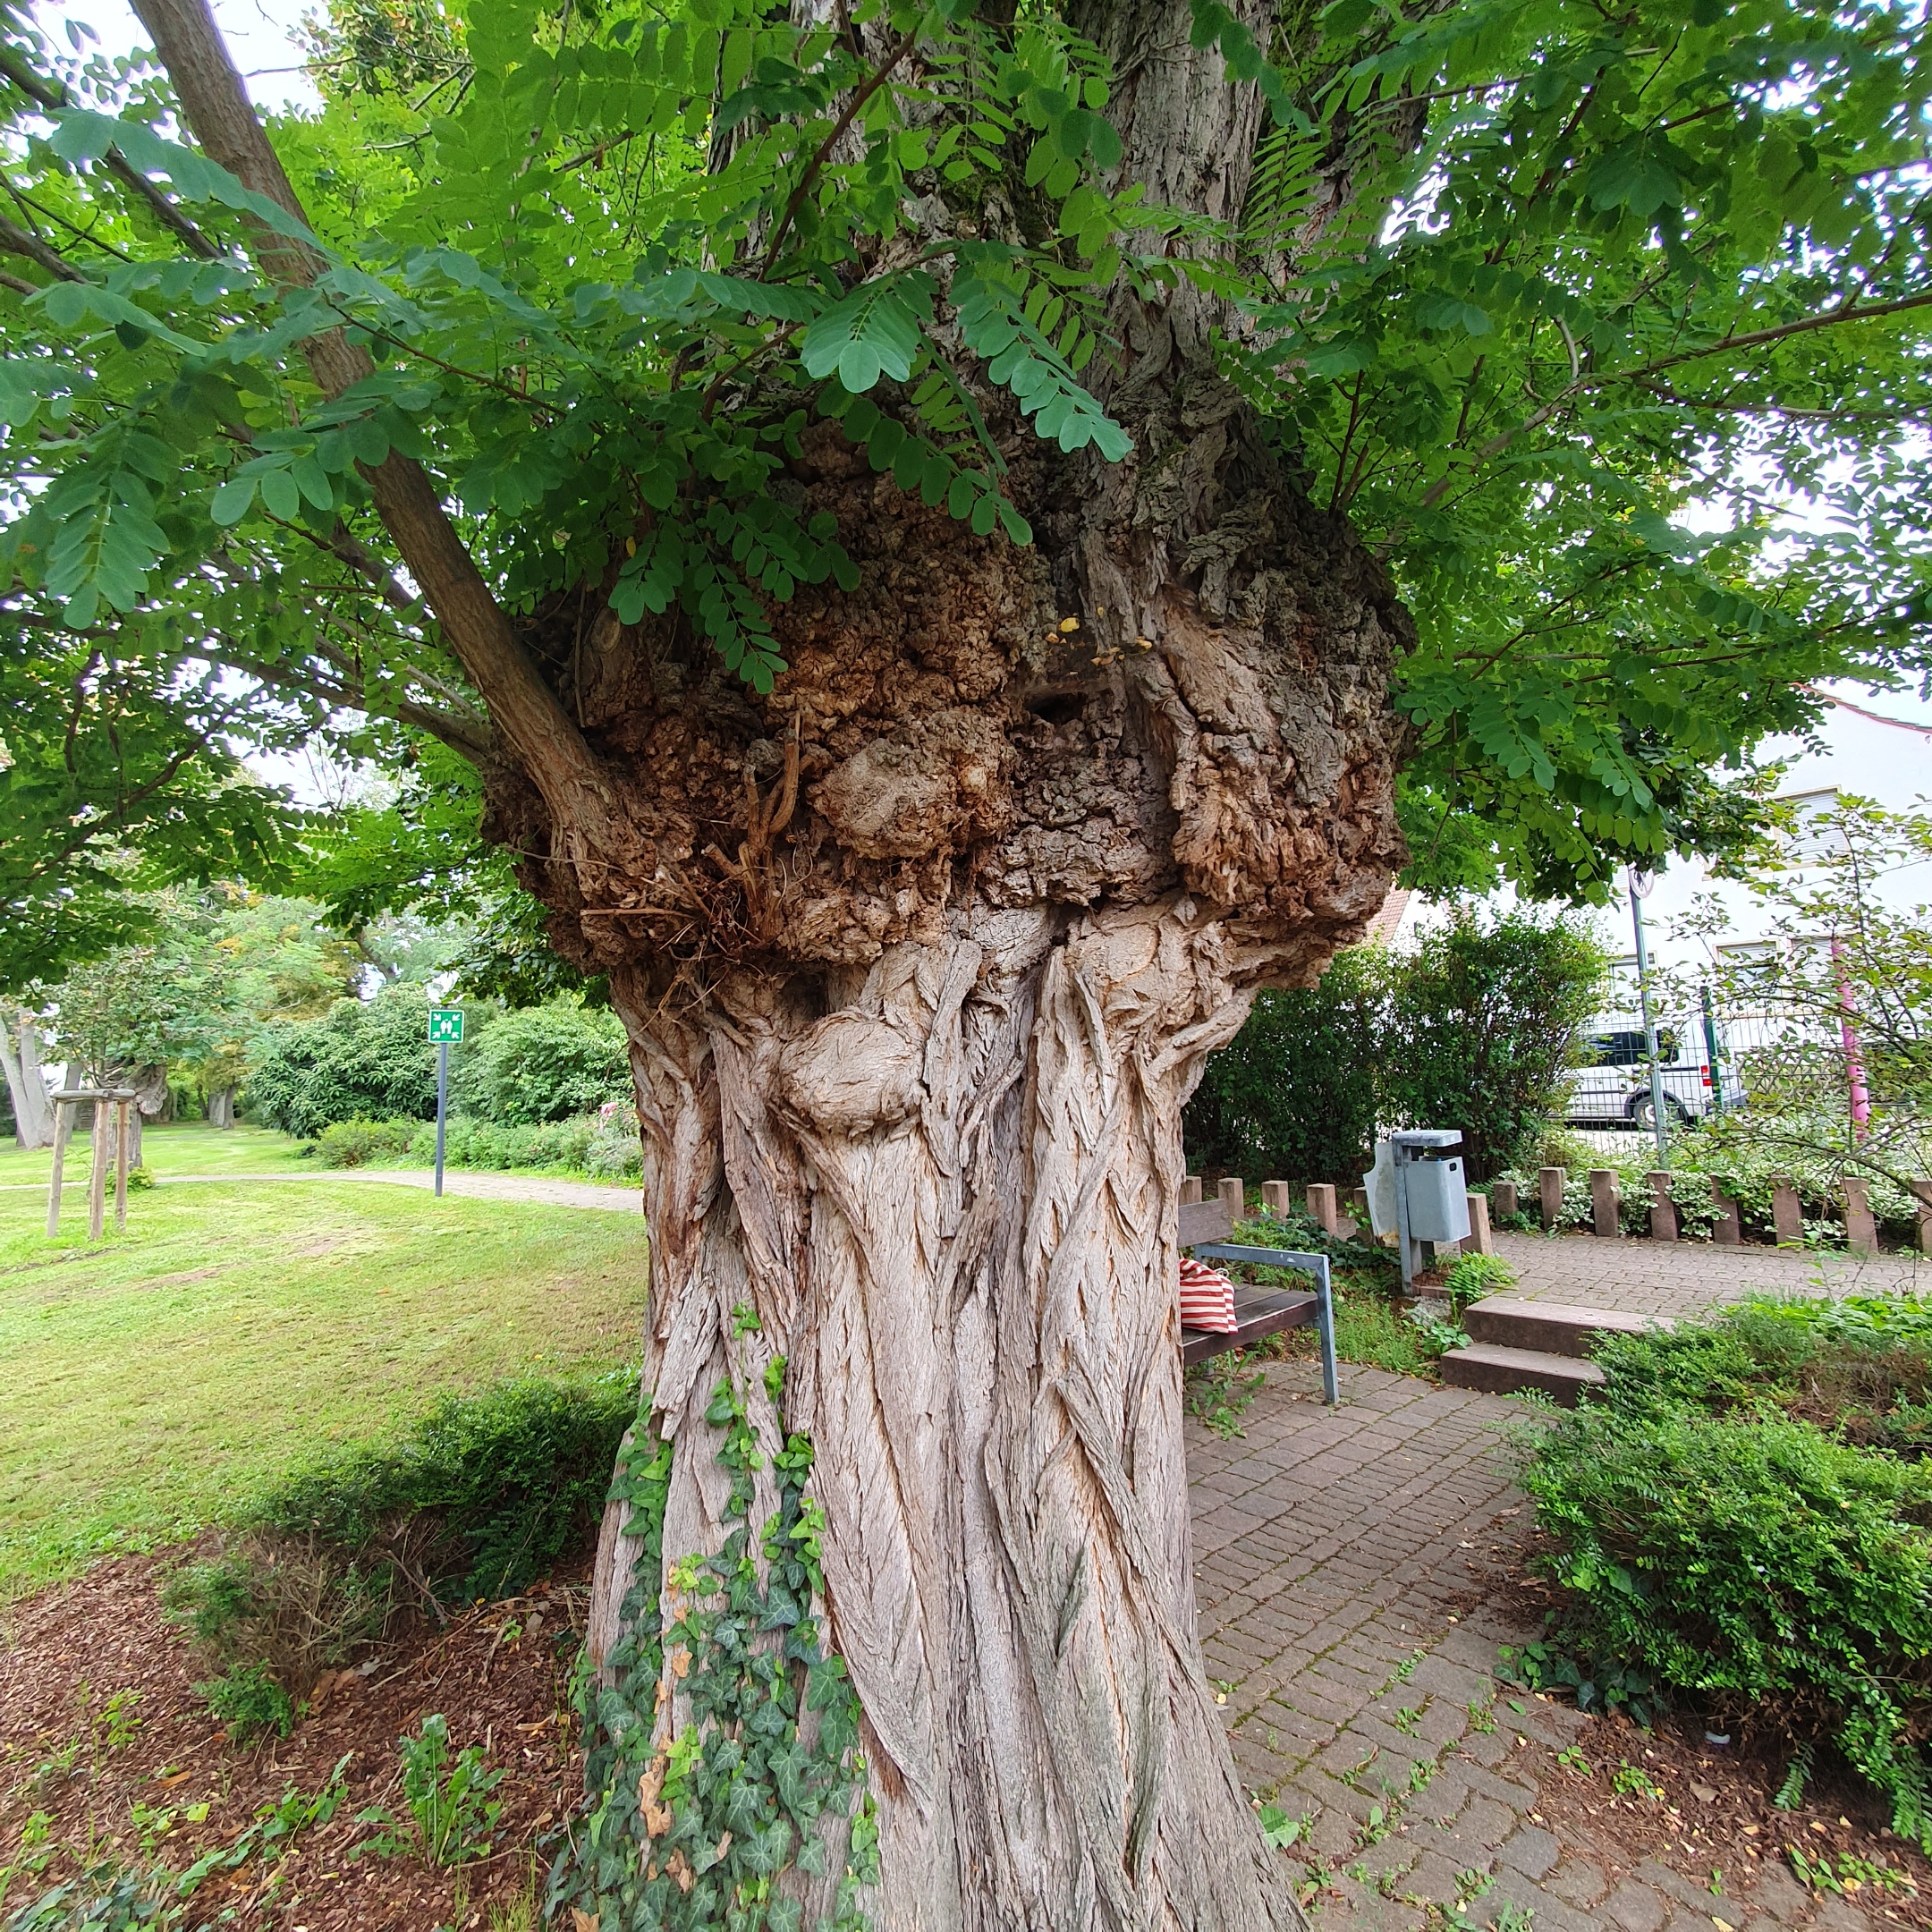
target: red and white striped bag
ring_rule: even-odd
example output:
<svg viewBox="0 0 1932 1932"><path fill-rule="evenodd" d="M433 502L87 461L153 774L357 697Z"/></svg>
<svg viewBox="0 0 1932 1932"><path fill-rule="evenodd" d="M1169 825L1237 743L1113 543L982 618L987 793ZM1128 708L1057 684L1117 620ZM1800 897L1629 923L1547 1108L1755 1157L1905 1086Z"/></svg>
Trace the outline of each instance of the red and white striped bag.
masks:
<svg viewBox="0 0 1932 1932"><path fill-rule="evenodd" d="M1183 1327L1218 1333L1234 1333L1238 1327L1233 1307L1233 1284L1226 1276L1186 1255L1180 1261L1180 1308Z"/></svg>

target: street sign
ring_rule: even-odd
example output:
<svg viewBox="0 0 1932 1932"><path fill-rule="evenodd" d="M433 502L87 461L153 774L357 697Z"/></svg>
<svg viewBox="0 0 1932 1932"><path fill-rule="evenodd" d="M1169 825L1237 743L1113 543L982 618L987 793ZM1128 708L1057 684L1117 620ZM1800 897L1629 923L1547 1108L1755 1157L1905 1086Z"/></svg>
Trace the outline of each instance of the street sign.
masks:
<svg viewBox="0 0 1932 1932"><path fill-rule="evenodd" d="M463 1012L460 1009L430 1009L428 1015L428 1041L432 1044L462 1044L463 1038Z"/></svg>

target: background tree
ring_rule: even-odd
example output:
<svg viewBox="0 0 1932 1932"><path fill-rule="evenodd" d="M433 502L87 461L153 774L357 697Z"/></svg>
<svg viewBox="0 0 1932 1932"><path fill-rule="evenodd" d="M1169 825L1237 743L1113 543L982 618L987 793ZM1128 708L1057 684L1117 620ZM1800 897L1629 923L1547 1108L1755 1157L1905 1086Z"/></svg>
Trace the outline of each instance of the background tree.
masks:
<svg viewBox="0 0 1932 1932"><path fill-rule="evenodd" d="M1377 1133L1402 1126L1460 1128L1470 1176L1484 1181L1532 1157L1538 1139L1562 1112L1578 1033L1600 999L1606 958L1585 922L1523 909L1496 915L1467 907L1399 950L1368 945L1342 953L1314 987L1261 993L1239 1035L1208 1061L1185 1115L1187 1156L1192 1167L1357 1185L1371 1162Z"/></svg>
<svg viewBox="0 0 1932 1932"><path fill-rule="evenodd" d="M1315 486L1285 387L1382 236L1416 145L1497 98L1524 104L1523 132L1442 145L1447 226L1478 262L1524 230L1523 195L1461 190L1532 149L1531 213L1579 240L1540 267L1538 288L1611 261L1633 292L1675 270L1681 232L1629 178L1662 126L1605 174L1598 148L1646 61L1733 159L1756 155L1780 100L1883 140L1848 157L1810 128L1867 260L1911 218L1894 190L1923 150L1911 23L1882 9L1721 13L1709 26L1641 7L1602 57L1595 8L1498 9L1475 40L1347 7L1284 35L1263 4L882 7L541 10L491 0L417 96L351 94L271 147L198 0L141 0L168 85L13 43L14 182L39 227L15 226L8 394L13 622L44 714L92 650L147 667L137 701L161 736L205 664L273 729L337 733L396 766L426 734L478 768L485 837L512 854L563 958L607 982L638 1078L653 1241L644 1403L599 1566L594 1809L555 1891L589 1916L852 1915L871 1879L887 1924L1289 1924L1296 1911L1236 1780L1192 1634L1173 1291L1181 1104L1258 985L1304 982L1363 927L1401 862L1394 767L1419 738L1431 801L1487 810L1489 860L1594 890L1603 847L1696 843L1724 812L1692 767L1803 713L1792 682L1877 657L1883 627L1758 635L1746 602L1711 615L1744 641L1675 682L1679 634L1504 666L1417 638L1385 571ZM1767 253L1835 260L1840 233L1795 202L1758 248L1710 255L1720 334L1756 297ZM1301 211L1287 231L1242 237L1262 157ZM754 1609L786 1657L743 1641ZM199 154L154 131L172 107Z"/></svg>
<svg viewBox="0 0 1932 1932"><path fill-rule="evenodd" d="M1461 1127L1468 1173L1486 1181L1530 1158L1540 1136L1562 1114L1580 1030L1599 1005L1606 961L1586 923L1524 909L1487 917L1471 908L1419 936L1413 952L1391 976L1389 1010L1378 1066L1382 1118L1391 1127Z"/></svg>
<svg viewBox="0 0 1932 1932"><path fill-rule="evenodd" d="M628 1097L631 1083L623 1026L613 1014L566 1001L515 1011L489 1020L480 1030L473 1047L461 1056L459 1091L464 1105L491 1120L511 1124L532 1124L593 1112L608 1100Z"/></svg>
<svg viewBox="0 0 1932 1932"><path fill-rule="evenodd" d="M1881 1179L1909 1193L1923 1191L1932 1172L1932 904L1900 904L1882 882L1932 860L1932 810L1892 811L1849 793L1816 810L1782 808L1778 830L1730 868L1758 903L1755 926L1766 941L1744 950L1721 945L1729 923L1716 899L1699 901L1675 936L1702 940L1707 953L1696 975L1710 987L1720 1011L1737 1017L1729 1052L1750 1104L1712 1124L1720 1140L1737 1151ZM1674 994L1679 1011L1695 1011L1697 992L1686 984Z"/></svg>
<svg viewBox="0 0 1932 1932"><path fill-rule="evenodd" d="M427 1000L419 985L386 989L371 1000L341 999L323 1020L272 1023L260 1030L250 1053L245 1101L249 1113L265 1124L307 1139L330 1123L356 1118L432 1120L436 1107L436 1054L427 1039Z"/></svg>
<svg viewBox="0 0 1932 1932"><path fill-rule="evenodd" d="M48 1095L50 1090L40 1053L44 1016L30 1006L0 999L0 1073L4 1073L15 1138L22 1148L32 1148L51 1145L54 1135L53 1109Z"/></svg>

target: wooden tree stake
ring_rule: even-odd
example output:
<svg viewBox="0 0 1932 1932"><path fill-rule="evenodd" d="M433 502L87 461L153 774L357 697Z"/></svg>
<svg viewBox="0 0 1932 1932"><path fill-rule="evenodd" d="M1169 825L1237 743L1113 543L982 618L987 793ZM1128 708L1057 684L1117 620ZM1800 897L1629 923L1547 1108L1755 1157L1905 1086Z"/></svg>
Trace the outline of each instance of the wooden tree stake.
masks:
<svg viewBox="0 0 1932 1932"><path fill-rule="evenodd" d="M115 1104L115 1224L117 1232L125 1232L126 1210L130 1159L130 1119L131 1102L123 1098Z"/></svg>
<svg viewBox="0 0 1932 1932"><path fill-rule="evenodd" d="M106 1183L107 1168L107 1137L109 1130L111 1102L101 1097L94 1101L91 1131L91 1167L89 1187L89 1241L97 1241L104 1238Z"/></svg>
<svg viewBox="0 0 1932 1932"><path fill-rule="evenodd" d="M58 1236L64 1157L68 1141L71 1136L74 1114L74 1104L55 1101L55 1123L50 1186L46 1234L51 1239Z"/></svg>

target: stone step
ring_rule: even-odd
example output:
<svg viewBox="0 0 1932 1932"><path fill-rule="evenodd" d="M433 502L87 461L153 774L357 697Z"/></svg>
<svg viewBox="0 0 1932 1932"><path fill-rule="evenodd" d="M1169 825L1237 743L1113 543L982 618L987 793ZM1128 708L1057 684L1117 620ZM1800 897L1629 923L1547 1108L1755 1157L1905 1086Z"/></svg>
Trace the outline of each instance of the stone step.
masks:
<svg viewBox="0 0 1932 1932"><path fill-rule="evenodd" d="M1565 1407L1575 1407L1581 1388L1603 1385L1606 1374L1595 1363L1569 1355L1499 1346L1479 1342L1446 1352L1438 1366L1446 1385L1504 1394L1526 1389L1540 1390Z"/></svg>
<svg viewBox="0 0 1932 1932"><path fill-rule="evenodd" d="M1577 1358L1588 1357L1597 1338L1605 1334L1640 1335L1652 1326L1672 1326L1664 1318L1507 1296L1492 1296L1471 1303L1463 1310L1462 1326L1475 1342Z"/></svg>

